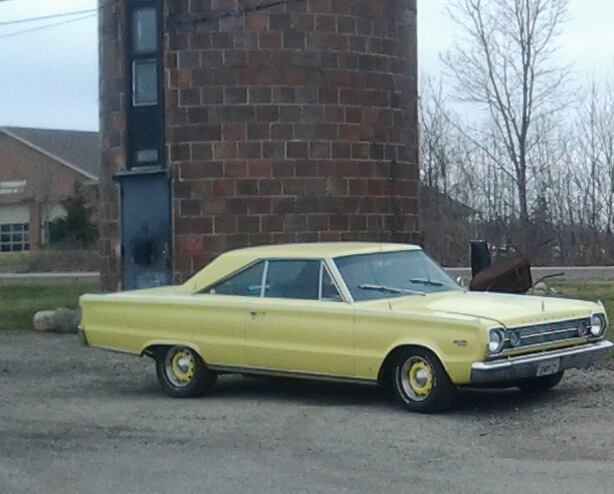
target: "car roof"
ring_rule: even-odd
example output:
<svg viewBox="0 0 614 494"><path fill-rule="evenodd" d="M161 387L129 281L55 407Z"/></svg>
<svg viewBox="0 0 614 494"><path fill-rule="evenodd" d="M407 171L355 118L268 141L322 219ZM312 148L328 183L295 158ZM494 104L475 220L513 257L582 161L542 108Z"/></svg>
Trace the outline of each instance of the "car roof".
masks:
<svg viewBox="0 0 614 494"><path fill-rule="evenodd" d="M419 246L407 244L355 242L322 242L320 243L284 244L244 248L227 252L221 255L188 280L183 286L184 290L190 292L198 291L258 260L265 259L328 259L343 256L383 252L388 252L412 250L420 250Z"/></svg>
<svg viewBox="0 0 614 494"><path fill-rule="evenodd" d="M354 242L322 242L318 243L281 244L266 246L251 247L230 251L222 255L223 257L238 256L243 257L247 255L257 258L300 258L307 259L311 258L320 259L351 255L381 252L387 252L405 250L416 250L421 248L417 246L406 244L384 243Z"/></svg>

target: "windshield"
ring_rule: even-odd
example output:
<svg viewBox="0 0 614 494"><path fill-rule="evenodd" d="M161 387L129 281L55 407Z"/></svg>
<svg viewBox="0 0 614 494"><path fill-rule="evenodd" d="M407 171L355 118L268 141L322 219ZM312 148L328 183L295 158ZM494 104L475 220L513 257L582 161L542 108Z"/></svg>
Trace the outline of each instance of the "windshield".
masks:
<svg viewBox="0 0 614 494"><path fill-rule="evenodd" d="M410 295L424 295L430 293L459 289L458 285L447 275L443 269L422 250L402 251L355 255L336 258L335 262L354 300L360 301L396 297Z"/></svg>

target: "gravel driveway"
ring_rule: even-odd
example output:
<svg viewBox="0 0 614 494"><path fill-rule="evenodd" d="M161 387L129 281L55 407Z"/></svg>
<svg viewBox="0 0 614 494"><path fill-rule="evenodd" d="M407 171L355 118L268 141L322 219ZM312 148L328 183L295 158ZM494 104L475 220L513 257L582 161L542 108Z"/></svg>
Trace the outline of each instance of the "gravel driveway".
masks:
<svg viewBox="0 0 614 494"><path fill-rule="evenodd" d="M168 493L172 492L255 493L431 492L452 493L610 493L614 484L614 370L571 371L556 390L545 396L528 396L516 391L462 391L456 408L446 415L424 416L403 412L380 390L367 387L228 377L221 379L213 396L194 400L171 400L159 392L151 361L80 347L75 336L43 335L28 333L0 333L0 493Z"/></svg>

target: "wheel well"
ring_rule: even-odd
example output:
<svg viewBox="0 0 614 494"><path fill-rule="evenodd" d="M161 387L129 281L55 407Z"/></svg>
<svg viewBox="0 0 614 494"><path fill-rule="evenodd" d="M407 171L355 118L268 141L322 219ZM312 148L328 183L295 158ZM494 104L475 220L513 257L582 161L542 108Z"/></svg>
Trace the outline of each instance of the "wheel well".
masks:
<svg viewBox="0 0 614 494"><path fill-rule="evenodd" d="M183 346L188 348L194 352L206 366L204 359L198 350L191 345L183 344L179 343L175 344L167 343L159 343L157 344L153 344L148 346L141 352L141 356L145 355L155 360L156 360L165 353L164 352L170 348L177 346Z"/></svg>
<svg viewBox="0 0 614 494"><path fill-rule="evenodd" d="M387 386L390 382L390 376L393 364L400 355L401 354L409 350L416 349L426 351L432 354L440 363L441 361L437 355L429 348L419 345L412 345L408 344L406 345L402 345L395 348L389 352L381 366L378 375L378 383L383 386Z"/></svg>
<svg viewBox="0 0 614 494"><path fill-rule="evenodd" d="M154 359L155 360L157 359L159 355L167 349L171 347L173 345L163 345L160 344L156 345L151 345L145 348L141 353L141 355L145 355Z"/></svg>

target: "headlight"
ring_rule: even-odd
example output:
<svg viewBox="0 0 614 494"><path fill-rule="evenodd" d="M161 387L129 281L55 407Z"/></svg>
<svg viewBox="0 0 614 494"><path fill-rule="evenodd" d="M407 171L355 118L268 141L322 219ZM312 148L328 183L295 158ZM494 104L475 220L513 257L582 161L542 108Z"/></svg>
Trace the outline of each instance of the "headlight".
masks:
<svg viewBox="0 0 614 494"><path fill-rule="evenodd" d="M494 354L498 353L502 350L505 343L505 333L503 329L499 328L489 330L489 334L488 349L489 353Z"/></svg>
<svg viewBox="0 0 614 494"><path fill-rule="evenodd" d="M598 314L600 313L591 315L591 322L590 333L592 337L599 337L603 335L606 329L607 324L606 323L606 319L604 314Z"/></svg>

